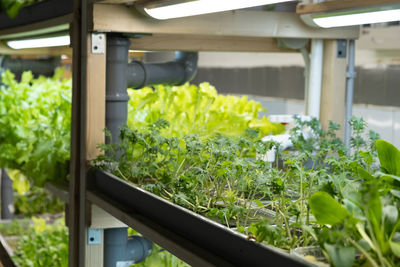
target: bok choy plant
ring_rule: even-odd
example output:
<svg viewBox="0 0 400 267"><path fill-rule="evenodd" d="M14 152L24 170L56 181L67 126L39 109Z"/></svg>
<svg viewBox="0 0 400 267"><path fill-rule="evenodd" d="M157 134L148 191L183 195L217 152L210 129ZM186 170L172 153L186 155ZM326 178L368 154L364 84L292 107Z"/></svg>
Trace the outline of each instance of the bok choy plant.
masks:
<svg viewBox="0 0 400 267"><path fill-rule="evenodd" d="M334 266L352 266L355 262L359 265L366 266L398 266L400 262L400 237L399 196L398 192L400 180L400 151L390 143L379 139L376 143L377 153L379 158L381 171L370 172L358 165L357 189L345 195L343 199L339 200L324 192L317 192L310 197L310 207L317 221L322 227L316 229L320 245L330 261Z"/></svg>

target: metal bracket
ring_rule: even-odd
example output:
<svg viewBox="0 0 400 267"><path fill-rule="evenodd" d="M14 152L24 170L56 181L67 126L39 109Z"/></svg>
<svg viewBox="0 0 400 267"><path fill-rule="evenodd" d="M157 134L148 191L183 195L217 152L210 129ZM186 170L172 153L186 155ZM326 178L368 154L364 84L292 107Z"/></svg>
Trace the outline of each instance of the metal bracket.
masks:
<svg viewBox="0 0 400 267"><path fill-rule="evenodd" d="M343 39L339 39L338 41L337 39L337 58L346 58L347 56L347 40Z"/></svg>
<svg viewBox="0 0 400 267"><path fill-rule="evenodd" d="M346 77L349 78L353 78L353 79L357 77L357 72L353 71L347 71L346 73Z"/></svg>
<svg viewBox="0 0 400 267"><path fill-rule="evenodd" d="M92 54L104 54L105 52L105 43L106 37L104 33L92 33L91 36L91 50Z"/></svg>
<svg viewBox="0 0 400 267"><path fill-rule="evenodd" d="M88 228L88 245L97 245L101 244L101 229L98 229Z"/></svg>

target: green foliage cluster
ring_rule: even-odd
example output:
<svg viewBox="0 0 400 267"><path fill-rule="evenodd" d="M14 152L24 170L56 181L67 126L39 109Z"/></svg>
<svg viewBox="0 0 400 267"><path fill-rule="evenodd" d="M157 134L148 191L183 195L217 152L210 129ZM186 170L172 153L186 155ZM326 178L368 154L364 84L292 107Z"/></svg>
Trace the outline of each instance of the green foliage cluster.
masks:
<svg viewBox="0 0 400 267"><path fill-rule="evenodd" d="M30 223L30 219L14 219L10 222L6 222L0 223L0 233L5 236L19 236L24 235L29 227Z"/></svg>
<svg viewBox="0 0 400 267"><path fill-rule="evenodd" d="M261 157L276 144L260 141L258 133L254 130L248 130L245 135L235 138L217 135L202 141L197 135L188 135L181 137L166 137L161 134L163 129L170 125L164 120L158 120L145 131L133 130L126 127L121 130L121 143L100 146L106 152L97 159L97 165L121 177L171 201L197 212L219 220L228 226L244 227L261 216L262 210L267 207L274 210L273 223L285 228L289 227L289 219L300 225L309 221L308 197L320 188L330 188L334 190L334 181L340 189L340 181L336 181L326 168L326 162L335 163L333 158L326 155L345 147L337 146L338 138L331 138L337 125L332 125L331 130L327 133L320 129L319 121L303 122L299 121L300 127L310 127L315 137L306 140L302 137L302 133L295 128L292 135L294 144L298 147L306 147L308 142L313 142L311 147L321 147L325 150L316 154L304 149L296 153L288 153L280 155L284 162L284 168L273 167ZM291 247L303 241L291 234L290 229L282 229L285 234L280 238L294 243L284 242L283 246ZM349 168L346 162L338 162L330 172L342 173ZM307 170L305 165L311 160L313 166ZM340 150L344 156L345 151Z"/></svg>
<svg viewBox="0 0 400 267"><path fill-rule="evenodd" d="M63 202L55 196L47 192L45 189L34 186L27 191L23 194L14 193L14 202L15 214L22 214L25 216L32 216L38 214L43 214L48 213L53 214L63 212L65 203Z"/></svg>
<svg viewBox="0 0 400 267"><path fill-rule="evenodd" d="M259 118L259 113L265 110L260 103L252 100L248 100L246 96L240 97L218 94L216 88L205 81L198 86L188 84L181 86L168 86L160 85L154 86L154 90L151 88L144 88L140 90L127 90L130 96L128 118L128 126L133 129L146 130L148 125L155 123L158 119L163 119L169 122L170 126L162 129L161 130L162 135L169 137L183 136L187 134L196 134L201 138L210 136L216 134L220 134L226 136L238 136L244 134L248 128L257 129L261 135L277 134L284 130L283 125L271 123L266 117Z"/></svg>
<svg viewBox="0 0 400 267"><path fill-rule="evenodd" d="M169 126L166 120L158 120L157 122L149 126L148 130L143 132L125 127L121 130L121 143L99 146L105 151L104 155L99 156L96 164L101 168L106 169L128 181L141 185L147 190L199 213L204 214L222 221L228 225L237 224L236 220L240 220L242 215L247 214L249 209L245 209L250 203L245 204L246 200L253 197L258 186L265 185L263 194L268 194L267 181L263 175L263 170L269 169L268 163L261 159L253 160L256 151L264 152L270 145L254 140L259 135L253 130L249 130L245 136L234 139L219 135L214 136L202 142L197 135L187 135L181 138L175 137L166 137L161 134L162 129ZM118 155L122 155L118 160Z"/></svg>
<svg viewBox="0 0 400 267"><path fill-rule="evenodd" d="M97 166L164 198L236 229L254 239L288 250L301 246L319 245L329 262L334 266L363 266L397 266L399 262L400 221L398 217L400 189L400 153L391 145L381 140L376 141L379 137L375 132L367 132L365 120L353 117L350 124L353 132L350 152L335 135L340 126L332 123L327 131L323 130L318 120L302 121L296 117L297 125L291 131L291 139L296 149L291 151L279 151L279 144L260 141L256 130L247 130L244 135L235 138L219 135L201 139L195 133L178 137L165 137L162 133L170 124L164 120L158 120L143 131L133 130L126 127L121 130L121 143L100 146L106 152L96 160ZM277 163L272 165L262 160L265 153L272 148L278 149ZM381 170L379 172L378 157Z"/></svg>
<svg viewBox="0 0 400 267"><path fill-rule="evenodd" d="M68 163L70 155L71 89L71 80L62 79L63 72L60 68L52 78L39 77L35 79L30 71L23 73L21 81L17 81L11 72L6 71L2 74L0 92L0 158L0 168L8 168L15 183L14 188L21 193L29 189L29 183L23 176L30 177L35 185L42 186L45 181L57 179L64 179L68 174ZM270 123L265 117L258 120L258 112L263 110L260 103L242 98L218 95L214 87L204 82L200 87L187 84L180 87L172 87L156 86L155 92L149 88L135 91L129 90L131 98L129 104L128 125L134 129L145 129L144 125L155 122L159 117L166 117L174 123L173 127L163 128L162 136L173 136L179 133L182 135L189 132L195 132L203 138L218 134L237 136L245 132L247 128L256 128L264 134L272 132L276 133L282 130L282 126ZM14 174L13 170L19 170Z"/></svg>
<svg viewBox="0 0 400 267"><path fill-rule="evenodd" d="M55 221L50 223L46 219L33 217L33 226L30 227L25 235L19 240L18 245L14 253L13 260L17 266L26 267L46 267L51 266L68 267L68 229L64 223L65 217L60 218Z"/></svg>
<svg viewBox="0 0 400 267"><path fill-rule="evenodd" d="M396 266L400 264L399 200L400 196L400 151L384 141L375 141L380 137L375 133L366 131L366 123L362 119L352 118L351 125L353 132L350 152L335 135L340 126L331 122L328 130L322 130L318 120L302 121L296 117L297 125L291 131L291 140L295 149L290 151L281 151L278 143L260 141L260 137L270 133L278 133L282 127L270 123L267 119L256 117L262 109L258 103L242 98L217 95L213 87L206 83L197 86L168 87L159 86L130 92L128 126L121 129L121 144L100 145L104 152L95 162L97 166L162 197L231 227L255 239L287 250L301 246L319 245L332 266ZM48 180L66 178L68 171L71 109L71 81L61 79L63 73L59 70L53 78L34 78L30 72L24 73L19 83L10 72L3 73L0 96L0 167L19 170L23 174L33 179L34 184L41 185ZM67 244L65 233L59 232L41 231L42 237L33 230L31 237L34 243L25 238L20 247L27 259L41 259L22 266L49 266L48 257L59 266L66 264L63 244ZM275 165L262 160L272 147L278 151ZM20 182L19 191L26 191L29 186L20 174L11 175ZM24 196L23 203L42 194L34 190ZM34 212L29 205L19 205L24 212ZM33 255L36 246L49 248ZM158 260L171 263L174 259L162 256ZM59 248L50 245L49 241L61 244ZM49 200L48 205L58 204Z"/></svg>
<svg viewBox="0 0 400 267"><path fill-rule="evenodd" d="M63 70L59 69L52 78L39 77L35 80L31 72L24 72L20 82L16 81L13 74L6 70L2 75L0 93L0 168L19 169L26 176L31 177L36 185L42 185L45 181L65 178L68 173L68 162L70 155L69 149L70 143L71 103L71 80L62 79Z"/></svg>
<svg viewBox="0 0 400 267"><path fill-rule="evenodd" d="M400 219L399 215L400 201L400 151L390 143L378 139L376 146L380 164L380 170L367 170L361 166L357 166L357 189L343 194L342 199L324 192L317 192L310 197L310 207L317 221L322 227L316 229L319 243L325 253L334 266L352 266L355 262L359 265L377 266L400 266Z"/></svg>

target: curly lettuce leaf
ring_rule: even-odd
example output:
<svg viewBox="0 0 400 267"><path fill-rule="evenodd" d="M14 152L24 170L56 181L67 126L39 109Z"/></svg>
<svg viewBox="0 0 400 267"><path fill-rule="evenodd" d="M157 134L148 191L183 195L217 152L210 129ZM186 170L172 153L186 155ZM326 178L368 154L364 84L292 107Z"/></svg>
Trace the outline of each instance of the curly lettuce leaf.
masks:
<svg viewBox="0 0 400 267"><path fill-rule="evenodd" d="M144 88L140 90L127 90L131 98L129 104L128 126L131 128L145 130L147 125L155 123L159 119L167 120L170 124L169 128L163 130L163 135L168 136L182 136L188 134L197 134L202 137L206 137L217 134L221 134L225 136L239 136L244 134L247 129L255 129L259 130L262 136L279 133L283 131L283 125L271 123L266 117L259 118L258 113L265 110L260 103L252 100L248 100L246 96L241 97L217 94L217 89L205 81L198 86L194 85L186 84L182 86L174 86L170 87L161 85L155 86L154 90L150 88Z"/></svg>

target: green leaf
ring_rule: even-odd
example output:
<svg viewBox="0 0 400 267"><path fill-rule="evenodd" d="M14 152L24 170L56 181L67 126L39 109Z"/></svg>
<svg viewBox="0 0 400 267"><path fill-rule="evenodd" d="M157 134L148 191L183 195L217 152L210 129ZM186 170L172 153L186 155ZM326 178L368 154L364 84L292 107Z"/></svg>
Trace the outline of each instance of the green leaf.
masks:
<svg viewBox="0 0 400 267"><path fill-rule="evenodd" d="M238 232L241 233L245 233L245 228L242 226L238 226L237 229Z"/></svg>
<svg viewBox="0 0 400 267"><path fill-rule="evenodd" d="M25 73L24 71L21 77L21 83L30 83L32 81L33 77L33 75L31 71L26 71Z"/></svg>
<svg viewBox="0 0 400 267"><path fill-rule="evenodd" d="M358 224L357 222L356 227L358 231L361 236L369 246L371 248L374 250L376 250L376 246L374 244L371 239L366 232L364 228L364 226L359 223Z"/></svg>
<svg viewBox="0 0 400 267"><path fill-rule="evenodd" d="M368 192L367 193L363 195L363 201L365 201L368 208L368 219L371 221L372 225L377 233L375 234L378 234L382 217L382 204L378 190L376 187L370 187Z"/></svg>
<svg viewBox="0 0 400 267"><path fill-rule="evenodd" d="M358 174L360 177L361 178L368 181L369 180L374 180L374 178L369 172L364 169L360 167L358 167L357 170Z"/></svg>
<svg viewBox="0 0 400 267"><path fill-rule="evenodd" d="M13 181L12 186L14 190L16 190L19 195L23 195L24 194L29 190L30 186L29 181L20 171L16 170L7 170L7 172L11 180Z"/></svg>
<svg viewBox="0 0 400 267"><path fill-rule="evenodd" d="M328 254L333 266L338 267L350 267L352 266L355 259L356 253L356 251L354 247L345 247L336 245L332 245L325 243L324 246L325 249Z"/></svg>
<svg viewBox="0 0 400 267"><path fill-rule="evenodd" d="M6 12L7 12L8 16L12 19L16 17L17 16L22 5L19 1L18 1L13 4L13 5L8 8Z"/></svg>
<svg viewBox="0 0 400 267"><path fill-rule="evenodd" d="M383 140L377 140L376 142L376 146L382 170L389 174L400 176L400 152L395 146L388 142Z"/></svg>
<svg viewBox="0 0 400 267"><path fill-rule="evenodd" d="M393 225L397 222L398 218L398 209L393 205L387 205L383 207L383 215L386 220L392 225Z"/></svg>
<svg viewBox="0 0 400 267"><path fill-rule="evenodd" d="M347 211L355 217L363 217L363 212L359 205L356 203L360 203L355 199L351 199L350 197L348 198L343 200L345 208L347 209ZM350 196L353 197L355 196Z"/></svg>
<svg viewBox="0 0 400 267"><path fill-rule="evenodd" d="M258 207L264 207L264 205L260 200L256 199L252 200L257 204Z"/></svg>
<svg viewBox="0 0 400 267"><path fill-rule="evenodd" d="M316 235L315 229L308 225L302 225L301 227L303 231L304 231L310 234L314 239L314 240L318 240L317 233Z"/></svg>
<svg viewBox="0 0 400 267"><path fill-rule="evenodd" d="M393 253L394 254L398 257L400 257L400 242L394 242L390 241L390 247Z"/></svg>
<svg viewBox="0 0 400 267"><path fill-rule="evenodd" d="M343 222L345 218L349 216L349 212L343 207L333 198L329 194L325 192L316 192L310 197L309 202L310 208L316 219L319 224L326 224L333 225L338 224Z"/></svg>
<svg viewBox="0 0 400 267"><path fill-rule="evenodd" d="M400 176L389 174L383 174L383 175L379 177L382 179L396 180L400 182Z"/></svg>
<svg viewBox="0 0 400 267"><path fill-rule="evenodd" d="M392 195L398 198L400 198L400 190L391 189L393 190L390 191Z"/></svg>

